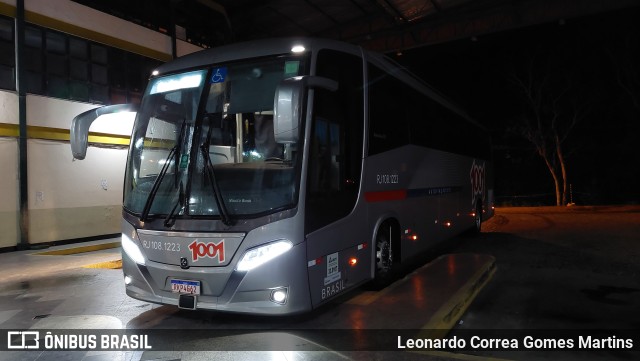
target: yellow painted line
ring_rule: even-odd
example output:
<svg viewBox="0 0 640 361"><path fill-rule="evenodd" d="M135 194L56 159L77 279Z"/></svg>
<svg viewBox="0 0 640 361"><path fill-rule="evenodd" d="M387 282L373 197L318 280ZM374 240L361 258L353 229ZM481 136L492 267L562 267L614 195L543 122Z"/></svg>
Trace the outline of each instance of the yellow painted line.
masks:
<svg viewBox="0 0 640 361"><path fill-rule="evenodd" d="M16 124L12 124L0 123L0 137L18 137L19 135L19 125Z"/></svg>
<svg viewBox="0 0 640 361"><path fill-rule="evenodd" d="M116 135L97 133L90 132L88 138L88 143L101 144L120 145L124 146L128 146L130 143L130 137L128 136Z"/></svg>
<svg viewBox="0 0 640 361"><path fill-rule="evenodd" d="M446 301L423 327L417 338L427 338L431 339L442 338L449 332L479 293L488 283L496 272L495 260L492 256L491 259L484 263L455 294ZM370 304L382 296L403 283L413 275L429 265L428 264L413 272L402 279L397 281L390 286L379 292L370 291L361 293L344 303L348 304L361 305L365 306ZM508 359L495 358L491 357L441 351L426 351L412 350L411 352L434 357L470 361L508 361Z"/></svg>
<svg viewBox="0 0 640 361"><path fill-rule="evenodd" d="M39 139L61 141L70 141L70 133L68 129L36 126L27 126L27 138L32 139ZM115 145L128 146L130 142L130 137L125 135L112 134L93 132L89 132L88 141L91 144L98 144ZM0 137L19 137L19 125L15 124L10 124L0 123Z"/></svg>
<svg viewBox="0 0 640 361"><path fill-rule="evenodd" d="M33 139L39 139L54 140L67 141L70 139L69 130L57 128L44 127L36 126L27 126L27 137Z"/></svg>
<svg viewBox="0 0 640 361"><path fill-rule="evenodd" d="M494 275L496 269L495 260L492 256L492 259L484 264L447 302L440 307L432 317L428 323L423 326L423 331L419 335L420 338L430 338L432 339L444 337L451 329L466 310L478 294Z"/></svg>
<svg viewBox="0 0 640 361"><path fill-rule="evenodd" d="M444 304L440 308L432 317L428 323L423 326L422 330L417 337L422 338L437 339L444 338L450 331L478 294L491 279L496 272L495 259L488 261L472 276L468 282L464 285ZM472 361L486 360L491 361L507 361L503 359L458 353L439 351L412 351L410 352L437 357L444 357L454 359Z"/></svg>
<svg viewBox="0 0 640 361"><path fill-rule="evenodd" d="M117 260L102 262L96 263L83 266L83 268L100 269L121 269L122 267L122 260L120 259L121 260Z"/></svg>
<svg viewBox="0 0 640 361"><path fill-rule="evenodd" d="M0 2L0 14L10 17L15 18L16 16L16 7L2 2Z"/></svg>
<svg viewBox="0 0 640 361"><path fill-rule="evenodd" d="M74 247L63 249L41 252L33 254L35 255L67 255L83 253L96 251L108 249L116 248L121 246L121 241L113 242L84 246Z"/></svg>

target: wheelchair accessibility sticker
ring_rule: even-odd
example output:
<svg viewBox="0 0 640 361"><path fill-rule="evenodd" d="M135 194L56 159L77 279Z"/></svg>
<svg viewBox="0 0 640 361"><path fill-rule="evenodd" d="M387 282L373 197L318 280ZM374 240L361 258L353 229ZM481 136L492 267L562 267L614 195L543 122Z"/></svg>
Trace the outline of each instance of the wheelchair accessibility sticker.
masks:
<svg viewBox="0 0 640 361"><path fill-rule="evenodd" d="M211 78L211 83L221 83L225 81L226 80L227 72L227 68L225 67L220 67L218 68L214 68L213 71Z"/></svg>

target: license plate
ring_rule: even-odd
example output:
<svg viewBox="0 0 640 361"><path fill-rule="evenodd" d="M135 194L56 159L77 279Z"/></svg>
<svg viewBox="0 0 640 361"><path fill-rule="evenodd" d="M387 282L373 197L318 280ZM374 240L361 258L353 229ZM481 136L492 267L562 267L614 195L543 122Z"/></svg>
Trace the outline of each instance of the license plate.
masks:
<svg viewBox="0 0 640 361"><path fill-rule="evenodd" d="M169 282L171 282L171 289L173 293L189 294L200 295L200 281L181 280L177 279L173 279Z"/></svg>

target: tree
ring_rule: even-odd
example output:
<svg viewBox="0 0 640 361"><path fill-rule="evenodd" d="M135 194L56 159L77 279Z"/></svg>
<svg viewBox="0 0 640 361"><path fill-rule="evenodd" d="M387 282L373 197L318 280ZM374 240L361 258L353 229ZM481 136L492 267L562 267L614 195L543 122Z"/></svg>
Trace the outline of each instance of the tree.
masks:
<svg viewBox="0 0 640 361"><path fill-rule="evenodd" d="M554 181L557 206L567 204L568 192L568 172L566 142L575 127L588 113L590 108L585 91L584 77L577 71L569 50L554 51L558 49L548 48L543 52L540 48L533 56L528 55L513 66L507 76L519 96L521 103L521 113L510 130L530 142L534 147L536 153L542 158Z"/></svg>

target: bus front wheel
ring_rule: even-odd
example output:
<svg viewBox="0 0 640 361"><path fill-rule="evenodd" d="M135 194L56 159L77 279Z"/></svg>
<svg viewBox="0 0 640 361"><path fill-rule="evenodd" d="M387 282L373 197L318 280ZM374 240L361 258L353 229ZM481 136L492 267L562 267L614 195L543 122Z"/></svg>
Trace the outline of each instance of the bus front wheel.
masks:
<svg viewBox="0 0 640 361"><path fill-rule="evenodd" d="M396 251L397 245L393 243L398 241L394 239L394 232L396 229L392 222L386 221L380 227L377 232L375 240L375 276L374 283L376 287L381 287L387 285L393 279L396 269L398 253Z"/></svg>

